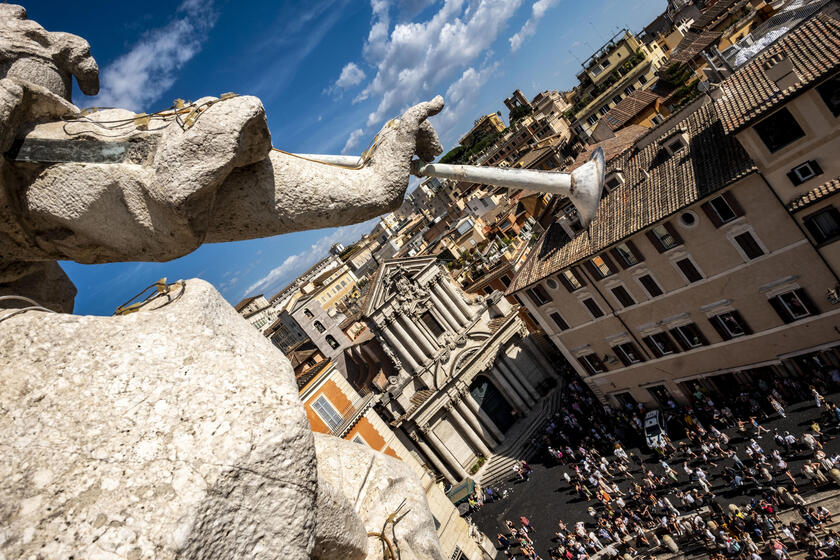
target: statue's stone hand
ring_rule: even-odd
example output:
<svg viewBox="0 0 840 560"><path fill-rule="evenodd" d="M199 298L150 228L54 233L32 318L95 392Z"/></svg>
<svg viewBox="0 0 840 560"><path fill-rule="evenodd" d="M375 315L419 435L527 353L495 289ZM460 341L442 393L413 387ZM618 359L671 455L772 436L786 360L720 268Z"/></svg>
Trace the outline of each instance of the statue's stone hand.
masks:
<svg viewBox="0 0 840 560"><path fill-rule="evenodd" d="M42 86L65 99L70 99L72 90L71 76L75 76L83 93L94 96L99 90L99 71L97 63L91 55L89 44L82 38L72 34L60 32L49 32L35 22L27 19L26 12L22 6L7 4L0 4L0 77L18 77Z"/></svg>
<svg viewBox="0 0 840 560"><path fill-rule="evenodd" d="M442 147L433 126L425 119L440 112L443 108L444 102L442 96L437 96L431 100L418 104L408 109L400 118L389 122L380 132L370 162L371 167L380 179L377 186L386 197L391 197L396 207L400 203L407 187L410 173L410 163L415 155L426 161L431 161L442 152Z"/></svg>

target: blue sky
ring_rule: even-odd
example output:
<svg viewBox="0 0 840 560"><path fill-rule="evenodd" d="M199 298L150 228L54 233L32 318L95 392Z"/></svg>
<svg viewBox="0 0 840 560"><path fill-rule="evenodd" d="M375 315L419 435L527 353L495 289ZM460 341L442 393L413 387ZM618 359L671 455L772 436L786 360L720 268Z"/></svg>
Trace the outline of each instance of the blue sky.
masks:
<svg viewBox="0 0 840 560"><path fill-rule="evenodd" d="M131 2L73 2L46 0L25 5L30 17L51 31L66 31L86 37L100 66L102 90L95 99L74 91L77 106L120 106L145 113L170 106L174 98L194 99L229 91L260 96L266 108L274 145L283 150L312 153L359 153L385 122L415 102L443 93L448 107L432 120L448 150L479 115L504 109L503 99L518 87L529 97L544 89L571 89L580 63L622 26L637 31L664 10L666 0L335 0L281 1L184 0L181 4L159 1ZM334 241L351 242L371 229L372 223L347 227L298 233L251 241L206 245L191 254L167 263L120 263L90 266L67 262L61 264L77 286L76 313L111 314L116 306L162 276L171 279L200 277L214 284L231 303L259 292L271 295L323 256Z"/></svg>

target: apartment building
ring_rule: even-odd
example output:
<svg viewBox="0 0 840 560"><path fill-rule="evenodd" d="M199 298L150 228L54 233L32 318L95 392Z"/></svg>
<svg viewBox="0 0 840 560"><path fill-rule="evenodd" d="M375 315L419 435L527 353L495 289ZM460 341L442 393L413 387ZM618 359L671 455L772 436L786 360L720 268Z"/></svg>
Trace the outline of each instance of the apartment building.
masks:
<svg viewBox="0 0 840 560"><path fill-rule="evenodd" d="M815 368L839 365L837 323L840 313L837 296L840 213L837 209L840 96L840 23L831 9L815 16L766 49L721 85L716 102L699 101L639 140L608 164L607 189L589 232L563 245L557 224L551 226L508 291L519 297L597 395L611 404L665 405L670 399L687 402L698 389L713 392L737 390L738 384L757 383L791 375L806 376Z"/></svg>
<svg viewBox="0 0 840 560"><path fill-rule="evenodd" d="M268 301L262 293L258 295L249 297L242 300L234 306L237 312L257 329L264 333L268 329L277 316L276 310L272 308Z"/></svg>
<svg viewBox="0 0 840 560"><path fill-rule="evenodd" d="M568 97L572 107L566 112L572 122L572 129L583 138L589 138L599 120L624 99L635 91L649 88L655 81L657 71L664 63L666 55L657 41L652 41L646 44L627 30L623 30L615 35L582 63L583 69L577 76L579 83Z"/></svg>

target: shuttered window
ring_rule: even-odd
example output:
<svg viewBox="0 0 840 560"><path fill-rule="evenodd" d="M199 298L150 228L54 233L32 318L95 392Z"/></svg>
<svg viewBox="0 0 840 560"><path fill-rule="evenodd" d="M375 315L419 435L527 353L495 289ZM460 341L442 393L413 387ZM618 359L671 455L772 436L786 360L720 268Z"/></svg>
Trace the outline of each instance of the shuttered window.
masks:
<svg viewBox="0 0 840 560"><path fill-rule="evenodd" d="M744 215L744 210L731 192L726 192L720 196L716 197L701 205L701 207L707 216L717 228Z"/></svg>
<svg viewBox="0 0 840 560"><path fill-rule="evenodd" d="M668 221L662 224L655 226L646 232L646 234L651 243L657 250L660 254L683 243L682 239L673 226Z"/></svg>
<svg viewBox="0 0 840 560"><path fill-rule="evenodd" d="M642 338L642 340L656 357L661 357L675 353L679 350L677 348L673 343L669 335L663 332L657 333Z"/></svg>
<svg viewBox="0 0 840 560"><path fill-rule="evenodd" d="M803 318L820 313L819 311L802 288L783 293L769 299L770 304L785 323L790 323Z"/></svg>
<svg viewBox="0 0 840 560"><path fill-rule="evenodd" d="M604 313L595 301L591 298L587 298L582 301L583 305L588 309L592 316L596 319L602 317Z"/></svg>
<svg viewBox="0 0 840 560"><path fill-rule="evenodd" d="M558 327L561 331L569 329L569 326L563 318L556 312L550 313L550 317Z"/></svg>
<svg viewBox="0 0 840 560"><path fill-rule="evenodd" d="M728 311L709 318L709 321L716 330L723 340L727 340L746 335L753 334L748 325L739 312L735 311Z"/></svg>
<svg viewBox="0 0 840 560"><path fill-rule="evenodd" d="M691 349L700 347L708 344L707 340L696 324L691 323L673 328L669 331L682 349L686 351Z"/></svg>
<svg viewBox="0 0 840 560"><path fill-rule="evenodd" d="M645 361L637 346L631 342L626 342L612 347L613 351L622 363L626 366Z"/></svg>
<svg viewBox="0 0 840 560"><path fill-rule="evenodd" d="M607 371L603 363L596 354L592 353L578 358L578 360L587 371L591 375Z"/></svg>
<svg viewBox="0 0 840 560"><path fill-rule="evenodd" d="M632 241L628 240L615 246L610 252L617 263L624 269L626 269L644 261L644 257Z"/></svg>

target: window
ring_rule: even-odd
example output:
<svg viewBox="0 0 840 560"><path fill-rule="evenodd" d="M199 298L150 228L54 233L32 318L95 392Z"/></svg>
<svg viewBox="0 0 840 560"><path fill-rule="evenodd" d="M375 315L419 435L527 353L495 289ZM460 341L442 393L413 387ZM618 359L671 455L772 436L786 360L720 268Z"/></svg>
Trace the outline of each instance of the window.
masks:
<svg viewBox="0 0 840 560"><path fill-rule="evenodd" d="M783 293L769 299L770 303L782 320L786 323L790 323L799 319L820 313L807 295L802 289L796 289L788 292Z"/></svg>
<svg viewBox="0 0 840 560"><path fill-rule="evenodd" d="M601 373L607 371L603 363L596 354L592 353L578 358L579 361L584 367L590 375Z"/></svg>
<svg viewBox="0 0 840 560"><path fill-rule="evenodd" d="M677 137L676 139L672 140L667 143L666 148L671 155L676 153L683 149L686 145L681 137Z"/></svg>
<svg viewBox="0 0 840 560"><path fill-rule="evenodd" d="M599 113L602 115L606 115L609 111L610 108L608 104L603 106L599 109Z"/></svg>
<svg viewBox="0 0 840 560"><path fill-rule="evenodd" d="M648 80L644 75L640 75L638 79L639 83L642 85L646 84Z"/></svg>
<svg viewBox="0 0 840 560"><path fill-rule="evenodd" d="M621 172L614 172L608 174L605 181L605 184L607 192L611 191L617 188L624 183L624 178Z"/></svg>
<svg viewBox="0 0 840 560"><path fill-rule="evenodd" d="M510 277L507 275L502 275L500 279L503 285L507 288L511 285L512 282Z"/></svg>
<svg viewBox="0 0 840 560"><path fill-rule="evenodd" d="M563 284L569 292L572 292L583 287L584 283L580 277L576 273L573 269L569 269L562 272L558 277Z"/></svg>
<svg viewBox="0 0 840 560"><path fill-rule="evenodd" d="M829 207L820 211L805 218L804 223L818 245L832 241L840 236L840 212L833 207Z"/></svg>
<svg viewBox="0 0 840 560"><path fill-rule="evenodd" d="M824 102L835 117L840 116L840 75L836 75L816 88Z"/></svg>
<svg viewBox="0 0 840 560"><path fill-rule="evenodd" d="M730 191L723 194L723 195L716 197L701 205L701 207L715 227L719 227L724 224L730 222L743 215L744 211Z"/></svg>
<svg viewBox="0 0 840 560"><path fill-rule="evenodd" d="M616 104L620 103L620 102L622 99L621 95L617 95L612 98L612 101Z"/></svg>
<svg viewBox="0 0 840 560"><path fill-rule="evenodd" d="M326 341L332 349L336 349L340 346L336 339L331 335L328 335L325 337Z"/></svg>
<svg viewBox="0 0 840 560"><path fill-rule="evenodd" d="M646 234L653 246L661 253L666 251L683 243L682 239L669 222L655 226L646 232Z"/></svg>
<svg viewBox="0 0 840 560"><path fill-rule="evenodd" d="M598 120L598 116L594 114L589 116L586 120L586 122L590 125L594 125L596 124Z"/></svg>
<svg viewBox="0 0 840 560"><path fill-rule="evenodd" d="M631 84L632 85L627 86L624 90L625 95L629 95L633 93L635 91L635 87Z"/></svg>
<svg viewBox="0 0 840 560"><path fill-rule="evenodd" d="M627 366L645 361L644 359L636 346L631 342L626 342L613 347L612 348L616 355L625 366Z"/></svg>
<svg viewBox="0 0 840 560"><path fill-rule="evenodd" d="M664 292L653 278L653 277L648 274L646 274L639 277L638 280L639 282L651 298L657 297L663 294Z"/></svg>
<svg viewBox="0 0 840 560"><path fill-rule="evenodd" d="M662 357L667 355L674 354L677 350L667 333L661 332L644 337L642 340L656 357Z"/></svg>
<svg viewBox="0 0 840 560"><path fill-rule="evenodd" d="M651 118L651 123L655 125L656 125L660 124L666 120L663 116L657 114Z"/></svg>
<svg viewBox="0 0 840 560"><path fill-rule="evenodd" d="M633 305L636 303L632 296L629 293L624 286L619 285L611 289L612 292L617 301L624 307L628 307Z"/></svg>
<svg viewBox="0 0 840 560"><path fill-rule="evenodd" d="M314 316L311 311L307 308L306 309L305 307L304 312L305 317L309 318L313 318Z"/></svg>
<svg viewBox="0 0 840 560"><path fill-rule="evenodd" d="M534 304L538 306L542 306L551 301L551 297L542 285L537 285L532 288L525 291Z"/></svg>
<svg viewBox="0 0 840 560"><path fill-rule="evenodd" d="M728 340L749 334L751 334L751 331L741 315L736 311L725 312L709 318L710 322L720 335L723 340Z"/></svg>
<svg viewBox="0 0 840 560"><path fill-rule="evenodd" d="M342 424L343 419L337 411L327 399L325 396L321 395L313 402L312 407L315 411L328 426L330 430L334 430Z"/></svg>
<svg viewBox="0 0 840 560"><path fill-rule="evenodd" d="M759 257L763 255L764 251L760 246L755 237L749 232L745 232L735 236L734 240L738 245L748 260L751 260Z"/></svg>
<svg viewBox="0 0 840 560"><path fill-rule="evenodd" d="M321 322L316 320L313 324L315 329L320 333L321 333L325 332L325 328Z"/></svg>
<svg viewBox="0 0 840 560"><path fill-rule="evenodd" d="M823 173L822 169L816 161L810 160L793 168L787 175L794 186L798 186L803 183Z"/></svg>
<svg viewBox="0 0 840 560"><path fill-rule="evenodd" d="M550 289L554 290L558 289L558 285L556 281L552 278L548 278L545 282L546 282L546 286Z"/></svg>
<svg viewBox="0 0 840 560"><path fill-rule="evenodd" d="M688 350L709 344L699 328L693 323L690 324L678 326L670 330L672 336L683 350Z"/></svg>
<svg viewBox="0 0 840 560"><path fill-rule="evenodd" d="M483 292L487 295L493 294L494 290L491 286L486 286L483 288Z"/></svg>
<svg viewBox="0 0 840 560"><path fill-rule="evenodd" d="M799 139L805 136L805 134L801 127L788 109L782 108L763 120L756 124L753 128L771 153L779 150Z"/></svg>
<svg viewBox="0 0 840 560"><path fill-rule="evenodd" d="M426 311L421 315L421 319L423 323L429 330L435 338L439 337L445 332L443 327L431 313L430 311Z"/></svg>
<svg viewBox="0 0 840 560"><path fill-rule="evenodd" d="M674 262L689 283L693 283L703 279L702 275L689 258L684 258Z"/></svg>
<svg viewBox="0 0 840 560"><path fill-rule="evenodd" d="M603 70L607 69L610 65L610 63L609 59L606 59L602 61L600 65Z"/></svg>
<svg viewBox="0 0 840 560"><path fill-rule="evenodd" d="M616 245L611 251L612 255L622 268L626 269L635 265L645 260L633 242L628 240L629 241Z"/></svg>
<svg viewBox="0 0 840 560"><path fill-rule="evenodd" d="M604 313L595 301L591 298L586 298L582 300L583 305L588 309L592 316L596 319L602 317Z"/></svg>
<svg viewBox="0 0 840 560"><path fill-rule="evenodd" d="M550 317L558 327L561 330L565 330L569 329L569 326L563 318L556 312L550 313Z"/></svg>
<svg viewBox="0 0 840 560"><path fill-rule="evenodd" d="M587 261L587 266L595 278L604 278L613 274L613 271L605 256L606 255L599 255Z"/></svg>

